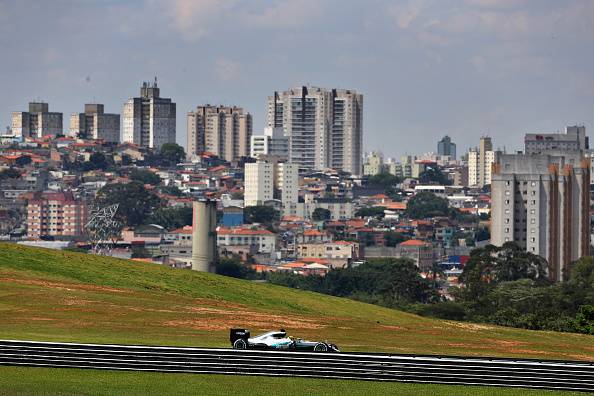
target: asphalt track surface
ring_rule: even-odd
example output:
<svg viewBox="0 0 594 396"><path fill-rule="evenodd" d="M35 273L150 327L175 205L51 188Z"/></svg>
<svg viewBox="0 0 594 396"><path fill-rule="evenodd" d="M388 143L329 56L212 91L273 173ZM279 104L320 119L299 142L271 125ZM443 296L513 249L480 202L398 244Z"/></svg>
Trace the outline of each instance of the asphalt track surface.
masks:
<svg viewBox="0 0 594 396"><path fill-rule="evenodd" d="M64 343L0 340L0 365L77 368L191 373L323 378L465 385L480 385L594 392L594 362L525 360L493 358L346 353L287 352L198 348Z"/></svg>

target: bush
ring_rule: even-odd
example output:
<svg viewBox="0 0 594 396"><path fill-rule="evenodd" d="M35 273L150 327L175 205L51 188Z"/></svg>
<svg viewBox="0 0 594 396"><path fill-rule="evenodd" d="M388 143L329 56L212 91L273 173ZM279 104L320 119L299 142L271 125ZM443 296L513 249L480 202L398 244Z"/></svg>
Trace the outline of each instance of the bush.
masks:
<svg viewBox="0 0 594 396"><path fill-rule="evenodd" d="M222 257L219 261L215 266L215 272L220 275L236 278L243 279L255 279L257 275L256 271L249 266L241 263L239 258L235 256L231 258Z"/></svg>
<svg viewBox="0 0 594 396"><path fill-rule="evenodd" d="M420 304L414 305L413 310L416 313L422 316L428 316L442 319L462 321L462 320L466 319L466 310L464 305L460 303L452 301L445 301L445 302L434 304Z"/></svg>

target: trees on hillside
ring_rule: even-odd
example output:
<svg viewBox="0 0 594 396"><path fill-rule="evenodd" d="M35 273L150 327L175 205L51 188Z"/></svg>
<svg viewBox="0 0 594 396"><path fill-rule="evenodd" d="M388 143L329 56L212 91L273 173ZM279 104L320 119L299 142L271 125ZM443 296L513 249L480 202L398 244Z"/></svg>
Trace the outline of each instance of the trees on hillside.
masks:
<svg viewBox="0 0 594 396"><path fill-rule="evenodd" d="M406 211L407 215L411 218L416 219L420 219L438 216L449 216L449 210L447 199L439 197L430 192L423 191L418 193L408 201Z"/></svg>
<svg viewBox="0 0 594 396"><path fill-rule="evenodd" d="M368 180L368 184L372 186L379 187L383 188L385 190L391 188L395 185L401 181L398 177L389 173L385 172L370 176Z"/></svg>
<svg viewBox="0 0 594 396"><path fill-rule="evenodd" d="M130 174L130 179L139 182L143 184L160 185L161 179L157 174L145 169L133 168Z"/></svg>
<svg viewBox="0 0 594 396"><path fill-rule="evenodd" d="M337 296L346 297L390 307L402 307L415 302L426 302L435 301L440 299L431 287L430 282L421 277L418 269L412 261L404 259L385 258L387 259L372 259L367 263L353 268L333 269L327 273L325 277L311 275L307 277L284 273L269 273L269 280L274 283L297 288L315 291Z"/></svg>
<svg viewBox="0 0 594 396"><path fill-rule="evenodd" d="M145 162L147 165L161 167L173 167L184 160L186 158L186 154L182 146L175 143L167 143L162 145L160 149L147 154L145 158Z"/></svg>
<svg viewBox="0 0 594 396"><path fill-rule="evenodd" d="M315 221L323 221L330 220L331 218L331 211L327 209L323 208L317 208L313 211L312 215L312 219Z"/></svg>
<svg viewBox="0 0 594 396"><path fill-rule="evenodd" d="M163 144L160 150L160 153L164 162L170 166L174 166L184 160L186 156L186 154L182 146L175 143L167 143Z"/></svg>
<svg viewBox="0 0 594 396"><path fill-rule="evenodd" d="M483 248L474 249L459 278L465 286L461 291L461 297L465 300L480 303L482 298L495 287L498 283L514 281L522 279L528 279L542 283L548 283L546 261L540 256L527 252L514 242L507 242L501 247L490 245Z"/></svg>
<svg viewBox="0 0 594 396"><path fill-rule="evenodd" d="M277 210L270 206L262 205L256 206L249 206L244 208L244 214L245 222L249 224L256 223L260 223L264 224L269 225L276 221L280 219L280 214Z"/></svg>
<svg viewBox="0 0 594 396"><path fill-rule="evenodd" d="M177 207L159 208L150 216L146 219L145 224L157 224L169 230L180 228L188 225L192 225L193 207Z"/></svg>
<svg viewBox="0 0 594 396"><path fill-rule="evenodd" d="M369 207L362 207L358 209L355 213L356 218L357 217L376 217L383 218L384 216L384 212L386 208L382 206L371 206Z"/></svg>
<svg viewBox="0 0 594 396"><path fill-rule="evenodd" d="M99 152L94 152L90 157L88 161L90 165L86 166L92 168L86 170L96 169L105 170L109 167L109 163L106 157L103 153Z"/></svg>
<svg viewBox="0 0 594 396"><path fill-rule="evenodd" d="M144 223L147 218L159 207L162 205L161 199L151 192L145 189L144 185L138 181L134 181L126 184L117 183L104 186L97 194L95 200L95 204L100 207L104 207L115 204L119 204L118 210L115 217L123 224L129 226L136 226Z"/></svg>
<svg viewBox="0 0 594 396"><path fill-rule="evenodd" d="M547 263L543 258L525 251L515 243L509 242L500 247L489 246L473 250L460 278L462 287L453 291L457 306L463 308L465 312L464 317L470 320L531 329L542 329L560 331L590 332L591 319L589 307L594 301L594 258L585 257L572 264L569 280L561 283L552 283L547 276ZM448 311L436 310L442 314Z"/></svg>
<svg viewBox="0 0 594 396"><path fill-rule="evenodd" d="M394 247L403 242L407 240L408 238L404 236L400 233L393 231L388 231L384 233L384 235L385 245L389 247Z"/></svg>
<svg viewBox="0 0 594 396"><path fill-rule="evenodd" d="M446 185L450 185L451 182L446 175L444 175L439 167L427 167L419 176L419 182L422 184L431 184Z"/></svg>

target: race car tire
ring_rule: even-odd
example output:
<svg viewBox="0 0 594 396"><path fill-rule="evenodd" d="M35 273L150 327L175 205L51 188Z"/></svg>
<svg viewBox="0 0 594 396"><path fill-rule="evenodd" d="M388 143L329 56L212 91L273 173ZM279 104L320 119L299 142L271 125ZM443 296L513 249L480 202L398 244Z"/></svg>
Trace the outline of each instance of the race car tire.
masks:
<svg viewBox="0 0 594 396"><path fill-rule="evenodd" d="M243 339L237 339L233 344L233 349L243 350L247 349L247 342Z"/></svg>
<svg viewBox="0 0 594 396"><path fill-rule="evenodd" d="M319 343L314 346L314 351L317 352L327 352L327 348L328 349L326 345L322 343Z"/></svg>

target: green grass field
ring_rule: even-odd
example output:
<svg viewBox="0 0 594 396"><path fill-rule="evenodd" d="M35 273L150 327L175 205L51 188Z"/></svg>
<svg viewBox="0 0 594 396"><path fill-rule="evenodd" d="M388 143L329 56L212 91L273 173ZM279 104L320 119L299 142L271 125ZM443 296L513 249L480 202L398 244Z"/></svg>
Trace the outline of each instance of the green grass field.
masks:
<svg viewBox="0 0 594 396"><path fill-rule="evenodd" d="M469 395L476 396L499 395L505 396L570 395L582 395L584 393L471 386L455 386L357 381L292 378L281 378L238 376L108 371L90 370L7 367L0 366L0 394L16 396L35 395L162 395L166 394L187 395L283 395L287 396L314 395L396 395L426 395L430 396Z"/></svg>
<svg viewBox="0 0 594 396"><path fill-rule="evenodd" d="M594 337L576 334L531 331L460 322L436 320L349 300L270 285L184 270L175 270L156 265L68 252L33 248L0 242L0 339L13 339L85 342L228 347L228 328L246 326L256 333L260 330L283 327L293 334L304 338L325 339L337 343L344 351L375 351L401 353L504 356L533 358L594 360Z"/></svg>

